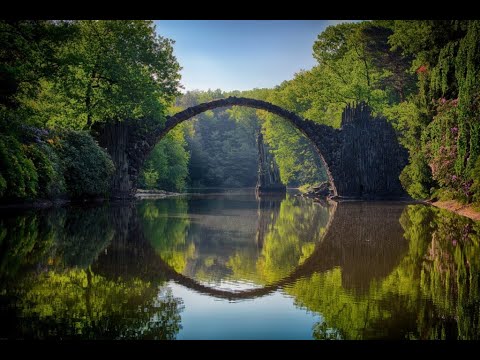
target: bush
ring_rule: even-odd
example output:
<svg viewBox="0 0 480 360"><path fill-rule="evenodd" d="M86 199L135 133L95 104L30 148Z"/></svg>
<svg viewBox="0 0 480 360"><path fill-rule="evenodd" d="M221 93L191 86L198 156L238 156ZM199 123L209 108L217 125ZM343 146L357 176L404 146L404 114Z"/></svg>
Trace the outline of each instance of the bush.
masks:
<svg viewBox="0 0 480 360"><path fill-rule="evenodd" d="M157 187L157 182L159 178L159 176L158 172L153 169L149 168L143 171L142 175L145 188L149 189L153 189Z"/></svg>
<svg viewBox="0 0 480 360"><path fill-rule="evenodd" d="M44 198L55 198L62 195L66 192L62 166L59 158L52 147L44 143L34 143L26 146L28 156L33 162L35 166L38 178L37 197Z"/></svg>
<svg viewBox="0 0 480 360"><path fill-rule="evenodd" d="M14 135L0 135L0 197L8 199L56 198L67 193L72 198L96 197L106 195L108 191L114 166L108 154L102 150L88 133L82 132L67 131L54 138L50 138L46 141L38 139L23 145Z"/></svg>
<svg viewBox="0 0 480 360"><path fill-rule="evenodd" d="M51 167L53 171L51 175L50 182L47 183L44 191L47 197L52 198L56 198L66 194L67 191L65 182L63 165L61 160L54 147L48 145L44 145L43 148L46 156L51 163Z"/></svg>
<svg viewBox="0 0 480 360"><path fill-rule="evenodd" d="M99 147L92 137L88 133L79 131L69 131L63 133L57 146L57 150L62 162L66 187L69 196L73 198L80 198L104 196L108 193L111 177L114 171L114 165L106 151Z"/></svg>
<svg viewBox="0 0 480 360"><path fill-rule="evenodd" d="M38 175L37 170L33 162L28 156L28 147L20 143L17 139L12 136L0 134L0 196L10 199L27 198L32 198L37 195L38 179Z"/></svg>
<svg viewBox="0 0 480 360"><path fill-rule="evenodd" d="M476 161L474 166L470 172L470 178L473 179L473 183L471 187L472 197L473 202L480 206L480 157L478 157Z"/></svg>
<svg viewBox="0 0 480 360"><path fill-rule="evenodd" d="M404 168L399 177L401 184L411 197L418 199L430 198L432 188L436 185L432 178L431 170L430 168L421 154L417 153L416 155L411 155L411 163Z"/></svg>

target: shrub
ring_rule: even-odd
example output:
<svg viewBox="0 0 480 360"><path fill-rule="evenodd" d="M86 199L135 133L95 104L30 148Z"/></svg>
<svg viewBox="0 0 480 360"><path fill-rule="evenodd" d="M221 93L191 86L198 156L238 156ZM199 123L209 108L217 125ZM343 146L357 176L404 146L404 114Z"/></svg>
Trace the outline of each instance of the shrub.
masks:
<svg viewBox="0 0 480 360"><path fill-rule="evenodd" d="M420 153L411 156L411 163L404 168L399 177L401 184L411 197L418 199L424 199L430 197L432 189L435 185L435 183L432 179L432 175L431 170L424 158Z"/></svg>
<svg viewBox="0 0 480 360"><path fill-rule="evenodd" d="M26 147L27 154L34 164L36 169L38 178L37 197L44 198L53 198L61 196L66 192L63 174L63 170L58 156L55 152L53 148L45 143L32 143Z"/></svg>
<svg viewBox="0 0 480 360"><path fill-rule="evenodd" d="M53 171L50 180L47 184L45 189L45 193L47 197L51 198L55 198L66 194L67 191L65 182L63 165L61 160L54 147L49 145L44 145L43 148L46 156L49 160Z"/></svg>
<svg viewBox="0 0 480 360"><path fill-rule="evenodd" d="M470 178L473 179L473 183L470 190L471 190L472 194L472 200L479 205L480 205L480 157L478 157L476 161L474 166L470 172Z"/></svg>
<svg viewBox="0 0 480 360"><path fill-rule="evenodd" d="M472 192L471 187L473 182L468 169L472 169L475 159L474 154L465 150L465 133L468 132L461 120L457 106L458 99L448 100L443 98L438 101L437 113L422 135L423 147L423 152L428 163L431 169L433 179L438 183L440 192L443 198L449 198L468 203L472 201Z"/></svg>
<svg viewBox="0 0 480 360"><path fill-rule="evenodd" d="M144 184L147 189L153 189L157 187L157 183L159 178L159 175L157 171L151 168L148 168L143 171L142 175Z"/></svg>
<svg viewBox="0 0 480 360"><path fill-rule="evenodd" d="M27 146L23 145L16 139L13 136L0 134L0 196L7 198L14 199L32 198L37 195L38 177L37 170L33 162L28 156L28 150Z"/></svg>
<svg viewBox="0 0 480 360"><path fill-rule="evenodd" d="M79 131L68 131L61 134L57 149L59 155L63 166L65 182L68 194L71 198L80 198L104 196L108 193L110 182L114 169L113 163L106 151L99 147L92 137L88 133Z"/></svg>

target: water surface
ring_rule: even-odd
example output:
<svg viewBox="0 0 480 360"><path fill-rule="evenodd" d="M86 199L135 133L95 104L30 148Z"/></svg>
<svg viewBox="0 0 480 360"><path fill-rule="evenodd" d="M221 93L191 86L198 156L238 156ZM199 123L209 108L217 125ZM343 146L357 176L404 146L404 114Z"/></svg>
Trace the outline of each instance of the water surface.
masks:
<svg viewBox="0 0 480 360"><path fill-rule="evenodd" d="M252 190L220 192L155 200L25 211L0 210L0 338L83 339L479 339L480 287L480 225L468 219L436 208L397 202L363 202L322 204L294 196L256 198Z"/></svg>

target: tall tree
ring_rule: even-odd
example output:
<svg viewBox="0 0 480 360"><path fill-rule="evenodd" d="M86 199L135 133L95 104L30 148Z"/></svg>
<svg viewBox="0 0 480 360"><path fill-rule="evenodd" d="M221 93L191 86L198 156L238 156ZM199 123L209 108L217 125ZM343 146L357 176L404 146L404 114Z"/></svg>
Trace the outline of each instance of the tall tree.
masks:
<svg viewBox="0 0 480 360"><path fill-rule="evenodd" d="M173 41L157 35L153 21L97 20L75 21L79 34L61 49L61 57L65 64L60 70L60 76L51 84L44 86L45 100L53 101L60 112L45 119L48 124L72 127L89 128L95 123L111 120L120 121L130 118L145 118L162 119L167 105L178 94L180 66L173 54Z"/></svg>

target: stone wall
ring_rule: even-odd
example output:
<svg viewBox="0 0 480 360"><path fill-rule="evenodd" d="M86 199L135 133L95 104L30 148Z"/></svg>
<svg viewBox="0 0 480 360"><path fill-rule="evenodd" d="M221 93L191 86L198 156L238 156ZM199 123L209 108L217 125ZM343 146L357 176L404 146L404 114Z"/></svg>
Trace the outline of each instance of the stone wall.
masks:
<svg viewBox="0 0 480 360"><path fill-rule="evenodd" d="M286 193L286 186L281 182L279 169L272 154L269 151L268 147L263 140L263 135L260 131L257 136L258 164L258 169L256 191L257 194L275 193Z"/></svg>
<svg viewBox="0 0 480 360"><path fill-rule="evenodd" d="M347 198L380 199L405 197L406 195L399 181L399 175L408 162L408 153L404 147L399 144L395 130L385 119L372 117L369 107L362 103L355 106L346 108L342 116L341 129L334 129L334 134L330 140L321 135L325 131L316 131L314 126L306 135L313 140L315 145L323 154L331 172L338 196Z"/></svg>
<svg viewBox="0 0 480 360"><path fill-rule="evenodd" d="M137 188L138 177L148 155L155 145L151 135L152 132L160 126L157 123L149 120L142 119L140 120L126 120L122 122L113 122L105 124L98 134L97 139L100 146L105 148L111 157L115 165L115 171L111 185L111 197L118 199L134 198Z"/></svg>

